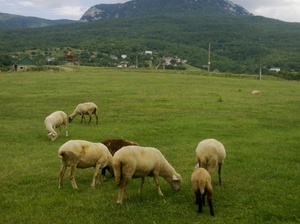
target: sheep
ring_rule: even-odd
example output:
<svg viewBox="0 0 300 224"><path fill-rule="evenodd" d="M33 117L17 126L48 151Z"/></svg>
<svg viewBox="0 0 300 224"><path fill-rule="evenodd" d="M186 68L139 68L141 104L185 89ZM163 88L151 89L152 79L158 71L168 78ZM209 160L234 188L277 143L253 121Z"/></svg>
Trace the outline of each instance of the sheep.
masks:
<svg viewBox="0 0 300 224"><path fill-rule="evenodd" d="M198 212L202 214L202 208L205 204L205 197L207 194L207 201L209 205L210 211L210 215L214 217L214 212L212 200L212 194L213 190L211 182L211 177L209 173L206 169L202 168L195 168L191 176L191 181L192 189L195 195L196 200L195 202L198 206Z"/></svg>
<svg viewBox="0 0 300 224"><path fill-rule="evenodd" d="M89 121L88 123L89 125L92 119L92 115L94 114L96 118L96 124L98 124L98 117L97 112L98 108L96 104L92 102L85 102L87 103L82 103L77 105L77 106L71 115L69 115L69 123L73 122L72 121L78 114L81 115L81 124L84 118L85 123L86 121L84 115L88 115L89 117Z"/></svg>
<svg viewBox="0 0 300 224"><path fill-rule="evenodd" d="M121 148L125 146L134 145L139 145L135 142L134 142L126 140L119 138L114 138L110 139L107 139L101 142L103 144L106 146L112 155L113 157L115 153L115 152L119 150ZM106 167L104 168L103 168L101 172L102 172L102 176L106 177L105 176L105 173L107 169L108 169L110 173L114 176L113 171L108 168L110 167Z"/></svg>
<svg viewBox="0 0 300 224"><path fill-rule="evenodd" d="M261 95L261 91L259 90L254 90L250 93L253 95Z"/></svg>
<svg viewBox="0 0 300 224"><path fill-rule="evenodd" d="M159 176L163 177L173 188L175 190L179 190L181 184L182 178L169 163L158 149L152 147L130 146L125 146L116 152L113 157L113 166L115 177L116 184L119 189L117 204L122 204L123 196L124 192L126 195L126 186L131 178L141 178L141 184L138 191L139 195L141 193L144 182L146 176L153 176L159 195L163 196L159 183Z"/></svg>
<svg viewBox="0 0 300 224"><path fill-rule="evenodd" d="M65 132L67 137L68 137L67 122L67 116L65 112L61 111L56 111L54 112L45 118L44 123L45 126L48 132L48 137L53 141L58 137L58 133L54 130L57 128L59 129L59 132L61 132L61 126L64 125Z"/></svg>
<svg viewBox="0 0 300 224"><path fill-rule="evenodd" d="M225 148L223 144L217 140L213 139L205 139L199 143L196 149L196 162L198 162L199 167L202 167L206 169L210 173L212 173L215 169L218 164L219 185L222 185L221 176L221 172L222 166L226 157L226 153Z"/></svg>
<svg viewBox="0 0 300 224"><path fill-rule="evenodd" d="M81 169L87 168L94 167L94 173L92 182L91 187L95 188L96 183L96 179L98 176L99 169L103 169L106 165L112 168L112 156L108 149L104 144L100 143L95 143L83 140L70 140L61 146L58 151L58 157L62 159L62 164L61 169L59 175L59 183L58 188L62 188L62 183L65 171L68 166L71 168L70 177L71 184L74 189L78 189L75 179L74 175L76 167Z"/></svg>

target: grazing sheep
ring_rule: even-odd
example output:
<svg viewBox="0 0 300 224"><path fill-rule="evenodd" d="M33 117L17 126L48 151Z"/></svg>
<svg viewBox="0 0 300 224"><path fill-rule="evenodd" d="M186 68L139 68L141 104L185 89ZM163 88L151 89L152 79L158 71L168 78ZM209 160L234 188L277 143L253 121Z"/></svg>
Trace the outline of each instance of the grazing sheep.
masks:
<svg viewBox="0 0 300 224"><path fill-rule="evenodd" d="M250 93L253 95L261 95L261 91L257 90L254 90Z"/></svg>
<svg viewBox="0 0 300 224"><path fill-rule="evenodd" d="M89 117L89 121L88 123L89 125L92 119L92 115L94 114L96 118L96 124L98 124L97 105L91 102L85 102L87 103L78 104L74 111L70 116L69 114L69 123L73 122L72 121L78 114L81 115L81 124L84 118L85 123L86 121L84 115L88 115Z"/></svg>
<svg viewBox="0 0 300 224"><path fill-rule="evenodd" d="M61 131L61 126L64 125L66 136L68 136L67 123L67 114L62 111L56 111L54 112L45 118L44 123L45 126L48 132L48 137L53 141L58 137L58 133L54 130L57 128L58 128L60 133Z"/></svg>
<svg viewBox="0 0 300 224"><path fill-rule="evenodd" d="M214 213L212 199L212 194L213 190L211 182L211 177L209 173L206 169L202 168L195 168L191 176L191 179L192 189L195 195L196 201L197 206L198 204L198 212L200 213L202 212L202 208L205 204L205 197L207 194L207 201L209 205L210 211L210 215L214 217Z"/></svg>
<svg viewBox="0 0 300 224"><path fill-rule="evenodd" d="M218 164L219 183L221 185L222 181L221 180L221 172L222 164L223 164L226 157L226 152L223 144L220 142L214 139L208 139L201 141L198 145L196 149L196 161L198 162L199 166L205 168L210 173L212 173Z"/></svg>
<svg viewBox="0 0 300 224"><path fill-rule="evenodd" d="M92 183L91 185L94 189L96 184L96 179L98 176L99 169L101 169L107 166L112 167L112 155L108 150L106 146L101 143L95 143L87 141L81 140L70 140L61 146L58 151L58 157L62 159L62 165L59 176L59 184L58 188L62 188L62 183L65 171L68 166L71 168L70 176L70 180L73 188L78 189L76 183L74 174L76 168L87 168L94 167L94 173Z"/></svg>
<svg viewBox="0 0 300 224"><path fill-rule="evenodd" d="M115 138L111 139L107 139L101 142L102 144L106 145L108 149L112 155L113 157L115 153L115 152L119 150L121 148L125 146L134 145L138 145L137 143L130 141L118 138ZM102 172L102 176L105 177L105 173L107 169L108 169L110 173L114 176L113 171L114 170L110 170L108 166L104 168L103 168L101 172Z"/></svg>
<svg viewBox="0 0 300 224"><path fill-rule="evenodd" d="M127 146L122 148L116 152L113 158L113 166L115 177L116 184L119 188L118 198L117 203L122 205L123 196L124 192L126 195L126 186L131 178L141 178L141 184L138 193L141 193L144 180L146 176L153 176L159 195L163 196L159 183L159 176L163 177L175 190L179 190L181 184L182 178L169 163L158 149L150 147L132 146Z"/></svg>

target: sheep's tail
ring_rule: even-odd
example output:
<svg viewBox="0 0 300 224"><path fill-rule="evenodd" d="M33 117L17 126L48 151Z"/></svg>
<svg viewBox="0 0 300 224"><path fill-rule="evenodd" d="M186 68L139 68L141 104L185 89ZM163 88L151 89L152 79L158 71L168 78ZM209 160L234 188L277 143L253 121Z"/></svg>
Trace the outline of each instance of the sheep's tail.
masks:
<svg viewBox="0 0 300 224"><path fill-rule="evenodd" d="M205 180L204 182L201 178L199 181L198 179L198 188L200 191L201 195L203 195L205 191L205 189L208 183L209 182Z"/></svg>
<svg viewBox="0 0 300 224"><path fill-rule="evenodd" d="M115 179L116 185L119 187L121 183L122 167L121 161L113 161L113 167Z"/></svg>

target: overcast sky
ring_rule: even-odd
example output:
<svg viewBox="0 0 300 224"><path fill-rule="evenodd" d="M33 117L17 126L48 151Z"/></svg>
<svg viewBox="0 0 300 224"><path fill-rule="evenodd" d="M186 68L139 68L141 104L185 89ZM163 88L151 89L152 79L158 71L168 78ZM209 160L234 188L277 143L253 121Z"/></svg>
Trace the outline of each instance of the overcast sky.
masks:
<svg viewBox="0 0 300 224"><path fill-rule="evenodd" d="M111 4L127 2L129 0L0 0L0 6L1 4L0 12L5 13L27 16L31 16L48 19L64 19L79 20L84 13L92 6L99 4ZM254 15L260 15L265 17L277 19L289 22L300 22L300 0L232 0L232 2L240 5Z"/></svg>

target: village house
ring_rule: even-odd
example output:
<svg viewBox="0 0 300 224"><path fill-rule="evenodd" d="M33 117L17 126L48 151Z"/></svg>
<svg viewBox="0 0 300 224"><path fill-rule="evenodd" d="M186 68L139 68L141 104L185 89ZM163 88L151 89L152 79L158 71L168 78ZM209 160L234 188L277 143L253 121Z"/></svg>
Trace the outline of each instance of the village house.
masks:
<svg viewBox="0 0 300 224"><path fill-rule="evenodd" d="M25 57L21 59L21 60L14 64L12 70L15 71L25 71L33 67L39 66L38 65L38 64L30 58L27 56L25 56Z"/></svg>
<svg viewBox="0 0 300 224"><path fill-rule="evenodd" d="M122 61L116 66L119 68L127 68L128 67L128 63L130 62L126 61Z"/></svg>
<svg viewBox="0 0 300 224"><path fill-rule="evenodd" d="M271 71L280 72L281 69L277 67L274 67L269 70Z"/></svg>

